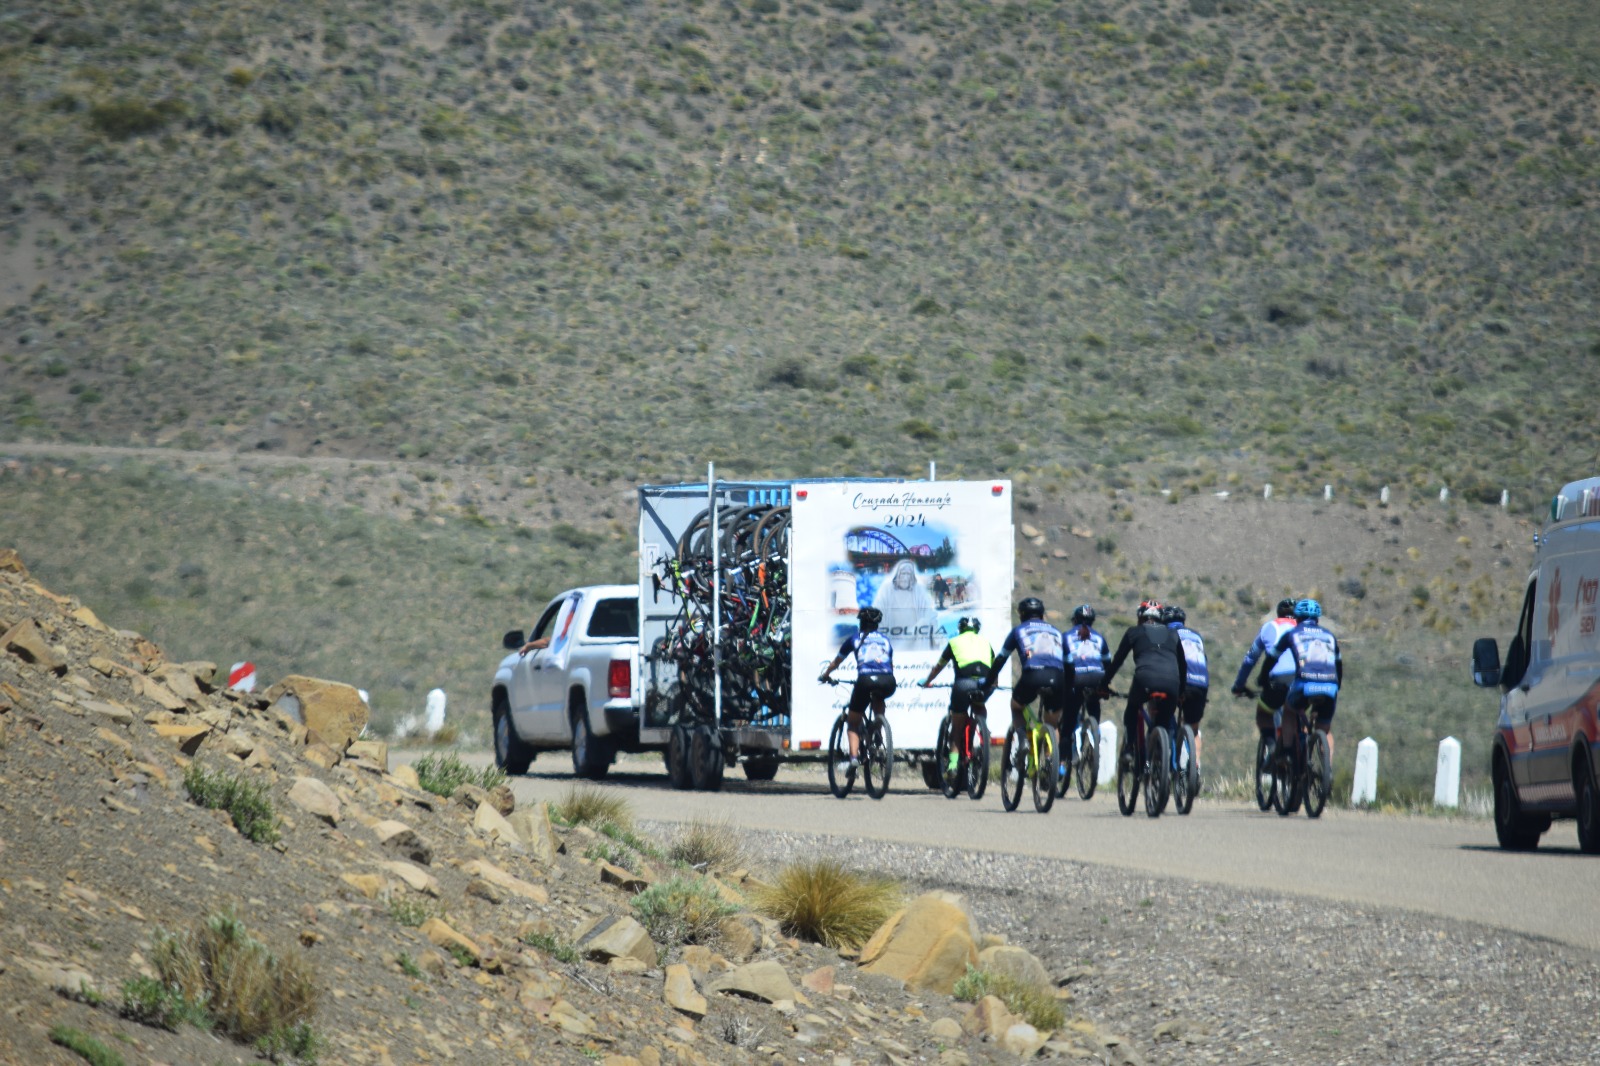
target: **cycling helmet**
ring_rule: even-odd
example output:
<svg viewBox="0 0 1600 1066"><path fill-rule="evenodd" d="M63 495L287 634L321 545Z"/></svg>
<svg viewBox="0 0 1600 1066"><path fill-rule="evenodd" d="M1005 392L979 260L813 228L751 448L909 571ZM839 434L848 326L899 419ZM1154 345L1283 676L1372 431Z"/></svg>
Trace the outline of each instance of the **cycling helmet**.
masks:
<svg viewBox="0 0 1600 1066"><path fill-rule="evenodd" d="M981 630L981 621L975 617L961 617L958 622L958 633L970 632L977 633Z"/></svg>
<svg viewBox="0 0 1600 1066"><path fill-rule="evenodd" d="M1162 615L1162 619L1163 623L1170 624L1175 622L1181 625L1186 622L1186 612L1180 606L1174 605L1168 605L1163 608Z"/></svg>
<svg viewBox="0 0 1600 1066"><path fill-rule="evenodd" d="M1073 625L1093 625L1096 619L1096 613L1094 608L1086 603L1075 607L1072 616Z"/></svg>
<svg viewBox="0 0 1600 1066"><path fill-rule="evenodd" d="M861 629L866 630L876 629L881 623L883 615L880 609L873 607L868 607L861 610L858 615L858 623Z"/></svg>
<svg viewBox="0 0 1600 1066"><path fill-rule="evenodd" d="M1295 619L1301 621L1320 618L1322 609L1318 601L1309 598L1300 600L1294 604L1293 610Z"/></svg>
<svg viewBox="0 0 1600 1066"><path fill-rule="evenodd" d="M1022 600L1018 605L1018 614L1020 619L1024 621L1043 618L1045 611L1045 607L1041 600L1036 597L1029 597Z"/></svg>
<svg viewBox="0 0 1600 1066"><path fill-rule="evenodd" d="M1279 601L1276 607L1276 617L1288 617L1292 615L1295 607L1295 601L1288 598L1284 598Z"/></svg>
<svg viewBox="0 0 1600 1066"><path fill-rule="evenodd" d="M1137 617L1140 622L1162 622L1163 607L1158 601L1146 600L1140 602L1137 612Z"/></svg>

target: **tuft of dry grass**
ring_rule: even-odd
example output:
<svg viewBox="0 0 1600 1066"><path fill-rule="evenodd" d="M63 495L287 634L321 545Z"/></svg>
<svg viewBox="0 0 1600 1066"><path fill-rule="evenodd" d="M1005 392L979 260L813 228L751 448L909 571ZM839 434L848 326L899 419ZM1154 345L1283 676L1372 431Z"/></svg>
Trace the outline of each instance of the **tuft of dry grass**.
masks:
<svg viewBox="0 0 1600 1066"><path fill-rule="evenodd" d="M861 946L900 905L902 894L897 881L848 869L833 859L816 859L789 864L780 872L773 885L756 892L754 901L757 910L779 921L788 934L836 948Z"/></svg>
<svg viewBox="0 0 1600 1066"><path fill-rule="evenodd" d="M712 821L697 819L680 826L665 852L668 860L709 872L734 870L745 864L744 850L737 833L728 820Z"/></svg>
<svg viewBox="0 0 1600 1066"><path fill-rule="evenodd" d="M574 786L562 799L551 807L551 814L562 824L568 826L587 825L599 829L610 826L624 829L632 825L633 820L631 807L625 798L613 792L590 786Z"/></svg>
<svg viewBox="0 0 1600 1066"><path fill-rule="evenodd" d="M230 912L212 914L186 932L158 935L151 960L164 985L174 989L189 1003L203 1005L216 1030L243 1042L251 1043L298 1031L303 1033L317 1007L318 990L309 960L296 948L280 954L249 934L243 923Z"/></svg>

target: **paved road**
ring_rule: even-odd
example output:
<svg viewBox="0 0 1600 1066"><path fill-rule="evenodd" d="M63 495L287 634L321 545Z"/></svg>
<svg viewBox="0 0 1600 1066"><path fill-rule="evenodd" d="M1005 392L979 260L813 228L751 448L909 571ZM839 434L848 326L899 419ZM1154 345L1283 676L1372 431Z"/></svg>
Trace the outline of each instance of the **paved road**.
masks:
<svg viewBox="0 0 1600 1066"><path fill-rule="evenodd" d="M1032 813L1029 797L1017 813L1005 814L993 783L983 801L948 800L921 787L920 777L902 771L888 797L879 803L855 794L842 802L829 796L820 771L785 767L773 783L751 784L733 770L722 793L678 792L669 788L659 759L640 756L623 759L603 785L625 792L637 816L660 821L725 820L741 827L1008 852L1106 865L1224 885L1261 887L1370 905L1392 906L1493 925L1600 951L1600 911L1588 904L1600 874L1600 860L1579 853L1573 822L1557 822L1536 854L1514 854L1498 850L1488 821L1365 814L1330 808L1319 821L1257 812L1255 806L1201 799L1189 817L1123 818L1117 812L1114 792L1099 791L1091 801L1059 800L1049 816ZM541 756L531 774L512 783L519 800L559 799L573 786L569 760L559 752Z"/></svg>

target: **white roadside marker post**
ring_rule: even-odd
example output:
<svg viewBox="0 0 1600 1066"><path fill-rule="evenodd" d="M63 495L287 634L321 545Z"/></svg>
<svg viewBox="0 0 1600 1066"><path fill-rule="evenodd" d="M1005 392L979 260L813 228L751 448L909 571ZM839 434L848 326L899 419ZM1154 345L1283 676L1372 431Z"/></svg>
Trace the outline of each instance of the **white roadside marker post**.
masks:
<svg viewBox="0 0 1600 1066"><path fill-rule="evenodd" d="M1108 719L1103 719L1099 724L1100 756L1097 777L1097 784L1104 785L1111 783L1115 776L1115 765L1117 757L1117 747L1118 727Z"/></svg>
<svg viewBox="0 0 1600 1066"><path fill-rule="evenodd" d="M1377 742L1369 736L1358 743L1355 764L1351 800L1353 806L1375 803L1376 792L1379 752Z"/></svg>
<svg viewBox="0 0 1600 1066"><path fill-rule="evenodd" d="M1436 780L1433 803L1438 807L1455 808L1459 806L1459 792L1461 768L1461 746L1459 741L1452 737L1447 737L1440 742L1436 768Z"/></svg>

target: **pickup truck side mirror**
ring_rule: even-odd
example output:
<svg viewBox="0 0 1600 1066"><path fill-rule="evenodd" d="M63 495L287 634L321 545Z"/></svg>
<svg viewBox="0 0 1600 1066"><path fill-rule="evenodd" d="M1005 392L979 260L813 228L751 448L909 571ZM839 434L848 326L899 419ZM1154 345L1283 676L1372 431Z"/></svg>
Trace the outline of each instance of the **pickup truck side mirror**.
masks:
<svg viewBox="0 0 1600 1066"><path fill-rule="evenodd" d="M1495 638L1480 638L1474 642L1472 653L1472 663L1473 681L1477 686L1486 688L1497 687L1500 683L1502 672L1498 646Z"/></svg>
<svg viewBox="0 0 1600 1066"><path fill-rule="evenodd" d="M524 632L521 630L511 630L504 634L502 643L505 648L509 650L519 650L525 643Z"/></svg>

